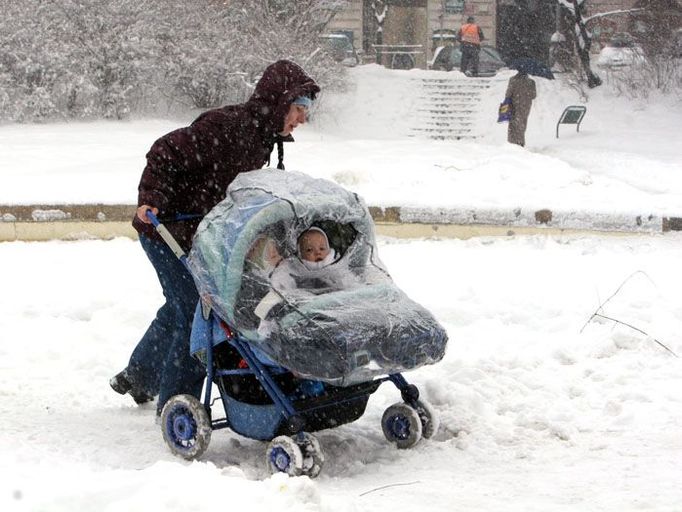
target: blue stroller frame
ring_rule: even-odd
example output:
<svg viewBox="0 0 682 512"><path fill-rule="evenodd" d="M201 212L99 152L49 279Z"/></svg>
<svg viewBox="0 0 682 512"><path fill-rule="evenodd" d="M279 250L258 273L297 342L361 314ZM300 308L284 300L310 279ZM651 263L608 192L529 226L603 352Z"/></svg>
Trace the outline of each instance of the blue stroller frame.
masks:
<svg viewBox="0 0 682 512"><path fill-rule="evenodd" d="M247 336L231 327L225 319L202 301L197 305L192 328L192 345L202 347L201 356L206 366L206 381L203 402L190 395L174 395L164 406L161 419L164 440L173 453L188 460L200 457L208 447L212 431L227 428L252 439L270 441L266 453L266 463L271 473L284 472L290 475L318 476L324 462L324 456L318 440L310 432L333 427L356 420L364 413L369 397L383 382L390 381L400 390L402 400L385 409L381 423L383 432L387 440L400 448L411 448L422 438L430 438L438 428L437 416L430 404L421 398L417 387L407 382L399 371L385 372L381 376L376 369L368 380L358 373L352 381L318 380L305 376L276 362ZM165 242L196 279L187 255L164 226L152 212L148 211L147 216ZM230 391L228 383L234 378L245 378L257 385L268 399L254 402ZM212 419L212 386L215 382L226 413L224 418ZM440 358L447 338L443 331L439 344L439 351L434 357L418 364L428 364ZM226 353L243 361L223 367L221 361ZM281 381L290 378L286 387Z"/></svg>
<svg viewBox="0 0 682 512"><path fill-rule="evenodd" d="M272 441L267 451L267 463L272 472L286 472L292 475L305 474L314 478L320 472L324 458L318 442L309 432L337 426L354 420L363 414L369 397L383 382L392 381L400 391L404 403L394 409L381 421L387 438L402 448L412 447L422 437L431 437L435 429L434 412L427 403L419 399L419 392L416 386L409 384L400 373L393 374L343 388L329 386L319 381L295 379L303 390L293 397L285 392L274 377L284 374L288 371L276 365L238 333L234 332L211 312L208 320L203 319L198 309L194 327L194 336L206 329L215 330L216 326L224 331L225 342L235 349L249 368L224 369L215 364L214 351L221 345L207 346L206 355L207 383L217 382L227 417L211 421L211 430L227 428L252 439ZM219 379L231 376L254 376L272 401L270 405L251 404L232 397ZM187 454L185 446L178 445L177 433L170 432L167 436L172 450L183 457L194 458L200 455L190 446ZM207 385L202 403L210 419L211 386ZM297 447L301 452L302 460L300 464Z"/></svg>

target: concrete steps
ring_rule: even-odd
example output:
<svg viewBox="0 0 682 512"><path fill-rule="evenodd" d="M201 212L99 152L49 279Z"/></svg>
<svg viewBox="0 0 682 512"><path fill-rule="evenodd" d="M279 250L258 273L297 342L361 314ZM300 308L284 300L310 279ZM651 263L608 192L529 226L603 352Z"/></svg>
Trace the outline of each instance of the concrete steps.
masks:
<svg viewBox="0 0 682 512"><path fill-rule="evenodd" d="M415 136L438 140L446 140L475 139L480 136L476 129L483 97L491 86L491 78L470 78L458 73L454 72L446 74L441 78L428 78L414 79L420 82L421 93L418 99L416 122L411 129L410 136Z"/></svg>

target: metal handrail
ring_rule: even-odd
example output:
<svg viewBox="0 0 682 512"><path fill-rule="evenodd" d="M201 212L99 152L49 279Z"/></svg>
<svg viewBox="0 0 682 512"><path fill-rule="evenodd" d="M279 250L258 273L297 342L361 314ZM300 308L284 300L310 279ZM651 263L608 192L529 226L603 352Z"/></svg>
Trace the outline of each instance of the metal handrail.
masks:
<svg viewBox="0 0 682 512"><path fill-rule="evenodd" d="M388 54L403 54L416 55L421 54L426 52L423 45L419 44L373 44L372 47L377 53Z"/></svg>

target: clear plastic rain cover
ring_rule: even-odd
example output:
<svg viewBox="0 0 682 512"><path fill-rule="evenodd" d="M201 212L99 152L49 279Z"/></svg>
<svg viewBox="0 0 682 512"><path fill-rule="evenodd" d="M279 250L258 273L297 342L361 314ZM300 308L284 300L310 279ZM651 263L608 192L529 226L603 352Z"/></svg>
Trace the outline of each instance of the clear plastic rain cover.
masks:
<svg viewBox="0 0 682 512"><path fill-rule="evenodd" d="M370 380L375 376L404 371L439 361L443 356L448 336L429 311L413 301L395 285L378 257L372 218L362 199L334 183L302 174L271 169L240 173L229 187L227 197L205 217L198 228L188 260L202 300L222 319L274 362L302 377L344 385Z"/></svg>

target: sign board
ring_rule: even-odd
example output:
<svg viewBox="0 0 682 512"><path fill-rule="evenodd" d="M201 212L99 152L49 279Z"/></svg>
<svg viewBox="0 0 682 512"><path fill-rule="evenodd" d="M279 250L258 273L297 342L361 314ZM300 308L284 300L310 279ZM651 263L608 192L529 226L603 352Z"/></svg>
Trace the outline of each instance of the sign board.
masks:
<svg viewBox="0 0 682 512"><path fill-rule="evenodd" d="M445 14L458 14L464 11L465 0L444 0Z"/></svg>
<svg viewBox="0 0 682 512"><path fill-rule="evenodd" d="M579 132L579 127L582 120L586 112L586 106L567 106L563 112L557 124L556 131L556 138L559 138L559 126L562 124L576 124L576 131Z"/></svg>

